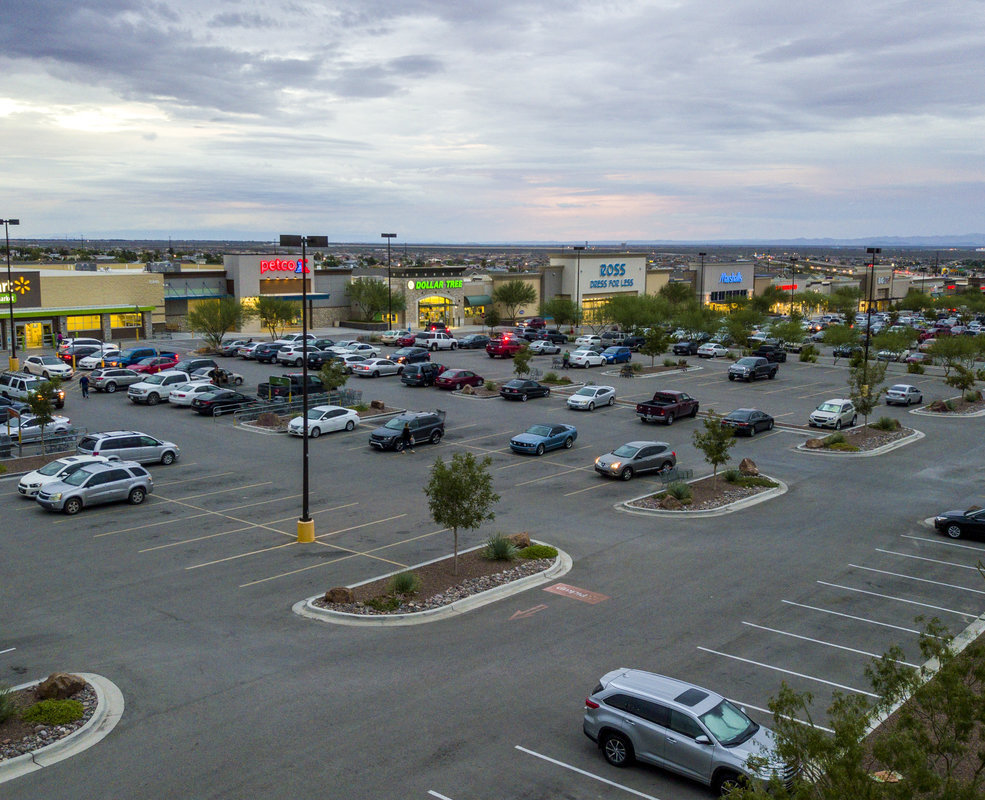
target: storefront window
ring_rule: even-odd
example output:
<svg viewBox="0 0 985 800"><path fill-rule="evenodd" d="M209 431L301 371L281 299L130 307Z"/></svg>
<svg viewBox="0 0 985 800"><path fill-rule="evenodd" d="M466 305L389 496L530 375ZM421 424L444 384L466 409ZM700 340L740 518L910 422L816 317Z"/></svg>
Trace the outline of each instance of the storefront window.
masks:
<svg viewBox="0 0 985 800"><path fill-rule="evenodd" d="M450 325L452 322L451 315L452 317L453 304L450 299L440 296L429 296L418 301L418 323L420 327L425 327L433 322L444 322Z"/></svg>
<svg viewBox="0 0 985 800"><path fill-rule="evenodd" d="M90 315L88 316L73 316L67 317L67 328L68 332L83 331L101 330L100 315Z"/></svg>
<svg viewBox="0 0 985 800"><path fill-rule="evenodd" d="M137 313L129 313L127 314L117 314L111 315L110 320L111 328L138 327L142 324L141 315Z"/></svg>
<svg viewBox="0 0 985 800"><path fill-rule="evenodd" d="M582 298L582 314L584 322L588 324L596 324L603 321L606 313L606 307L610 297L607 295L603 297L597 296Z"/></svg>

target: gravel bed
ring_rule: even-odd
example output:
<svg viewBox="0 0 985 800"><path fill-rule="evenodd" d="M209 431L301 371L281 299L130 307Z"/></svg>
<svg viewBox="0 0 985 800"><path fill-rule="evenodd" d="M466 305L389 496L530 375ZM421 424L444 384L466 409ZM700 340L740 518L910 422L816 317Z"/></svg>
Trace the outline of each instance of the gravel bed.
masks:
<svg viewBox="0 0 985 800"><path fill-rule="evenodd" d="M713 510L734 502L771 490L776 487L765 487L757 486L743 487L728 483L720 474L717 481L717 488L713 487L713 479L709 477L689 484L692 491L692 503L675 510L681 512ZM626 504L631 507L649 509L661 510L660 499L657 495L651 495Z"/></svg>
<svg viewBox="0 0 985 800"><path fill-rule="evenodd" d="M70 699L83 703L84 712L82 717L75 722L62 725L47 725L35 723L25 723L16 718L0 724L0 762L36 751L67 736L83 726L93 715L97 706L97 695L91 684L86 684L85 688L73 695ZM19 708L25 708L33 704L36 700L33 687L16 693L15 700Z"/></svg>

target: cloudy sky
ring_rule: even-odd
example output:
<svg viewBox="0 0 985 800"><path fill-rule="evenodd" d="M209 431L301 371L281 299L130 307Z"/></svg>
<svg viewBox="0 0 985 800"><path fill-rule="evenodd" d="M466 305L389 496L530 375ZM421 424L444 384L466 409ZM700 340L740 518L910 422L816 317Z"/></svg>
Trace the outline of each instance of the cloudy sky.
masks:
<svg viewBox="0 0 985 800"><path fill-rule="evenodd" d="M786 0L364 0L3 0L0 45L0 215L21 218L21 236L272 239L279 233L324 234L336 241L378 241L380 232L398 232L397 242L672 240L958 234L985 231L985 4L984 0L791 2Z"/></svg>

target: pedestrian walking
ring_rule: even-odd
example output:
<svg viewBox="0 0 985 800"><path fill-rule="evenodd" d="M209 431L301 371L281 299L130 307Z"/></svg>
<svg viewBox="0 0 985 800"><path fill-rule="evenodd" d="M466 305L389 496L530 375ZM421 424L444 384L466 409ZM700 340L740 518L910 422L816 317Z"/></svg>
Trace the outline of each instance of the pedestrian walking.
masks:
<svg viewBox="0 0 985 800"><path fill-rule="evenodd" d="M565 350L562 357L562 365L565 370L569 369L570 363L570 354L568 350Z"/></svg>
<svg viewBox="0 0 985 800"><path fill-rule="evenodd" d="M406 453L407 451L414 452L411 446L412 444L412 438L408 422L405 423L401 433L401 441L403 446L401 452Z"/></svg>
<svg viewBox="0 0 985 800"><path fill-rule="evenodd" d="M79 378L79 384L82 394L82 398L88 399L89 395L88 388L89 390L89 379L88 375L84 374Z"/></svg>
<svg viewBox="0 0 985 800"><path fill-rule="evenodd" d="M61 332L57 332L57 342L59 346L62 344L63 340L63 336Z"/></svg>

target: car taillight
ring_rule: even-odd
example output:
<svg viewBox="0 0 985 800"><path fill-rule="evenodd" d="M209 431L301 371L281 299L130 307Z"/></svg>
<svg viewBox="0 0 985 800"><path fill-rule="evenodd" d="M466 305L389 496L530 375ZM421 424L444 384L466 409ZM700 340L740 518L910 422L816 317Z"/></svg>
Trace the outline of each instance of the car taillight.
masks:
<svg viewBox="0 0 985 800"><path fill-rule="evenodd" d="M672 451L671 455L676 459L676 451Z"/></svg>
<svg viewBox="0 0 985 800"><path fill-rule="evenodd" d="M585 698L585 705L587 708L596 709L600 707L599 704L594 701L590 698Z"/></svg>

